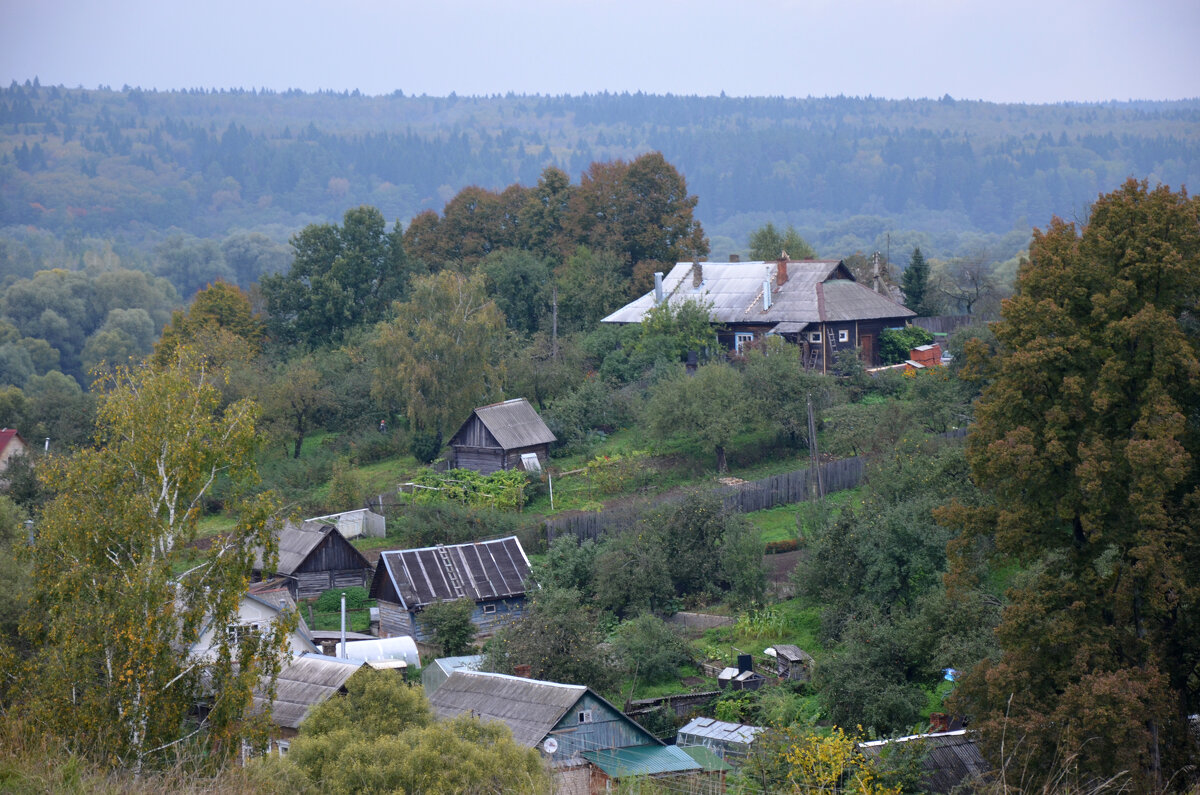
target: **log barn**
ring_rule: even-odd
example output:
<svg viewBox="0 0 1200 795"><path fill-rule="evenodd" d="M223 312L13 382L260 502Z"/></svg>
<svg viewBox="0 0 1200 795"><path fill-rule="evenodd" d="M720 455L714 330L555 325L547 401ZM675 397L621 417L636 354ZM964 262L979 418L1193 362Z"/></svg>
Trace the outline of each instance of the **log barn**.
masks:
<svg viewBox="0 0 1200 795"><path fill-rule="evenodd" d="M454 452L454 465L459 468L470 469L486 475L500 470L533 469L533 461L525 456L536 456L537 471L545 467L549 456L549 445L557 439L526 399L518 398L477 408L451 439L449 443Z"/></svg>
<svg viewBox="0 0 1200 795"><path fill-rule="evenodd" d="M254 571L261 579L273 573L286 578L288 590L294 599L312 599L331 588L368 587L372 569L369 561L341 535L334 525L312 522L299 524L286 522L278 532L278 563L273 572L263 571L262 549L257 551Z"/></svg>

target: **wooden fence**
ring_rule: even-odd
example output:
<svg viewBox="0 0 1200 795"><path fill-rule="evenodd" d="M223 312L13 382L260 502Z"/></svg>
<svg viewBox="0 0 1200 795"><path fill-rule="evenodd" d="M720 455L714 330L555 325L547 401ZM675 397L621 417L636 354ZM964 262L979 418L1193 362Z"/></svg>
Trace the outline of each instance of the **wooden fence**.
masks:
<svg viewBox="0 0 1200 795"><path fill-rule="evenodd" d="M804 469L732 486L723 486L716 490L728 510L746 513L811 499L811 475L809 469ZM602 511L561 517L546 521L547 541L552 542L558 535L571 534L582 540L596 540L608 530L621 530L632 526L649 507L677 504L687 498L680 495ZM830 462L820 466L826 494L857 487L863 479L864 466L862 458L855 457Z"/></svg>
<svg viewBox="0 0 1200 795"><path fill-rule="evenodd" d="M960 328L983 322L976 317L971 315L920 317L913 318L910 322L914 325L936 334L951 334Z"/></svg>

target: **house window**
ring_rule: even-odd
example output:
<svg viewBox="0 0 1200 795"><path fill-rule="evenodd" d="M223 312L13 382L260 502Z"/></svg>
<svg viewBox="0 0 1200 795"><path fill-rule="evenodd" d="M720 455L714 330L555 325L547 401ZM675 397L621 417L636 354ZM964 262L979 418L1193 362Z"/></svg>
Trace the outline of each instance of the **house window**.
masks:
<svg viewBox="0 0 1200 795"><path fill-rule="evenodd" d="M496 611L496 604L489 604L487 605L483 605L482 610L483 614L494 614Z"/></svg>
<svg viewBox="0 0 1200 795"><path fill-rule="evenodd" d="M735 335L735 352L742 353L745 345L746 345L754 341L754 334L746 332L737 332Z"/></svg>
<svg viewBox="0 0 1200 795"><path fill-rule="evenodd" d="M289 741L279 740L276 742L276 746L279 756L283 757L287 756L290 746Z"/></svg>
<svg viewBox="0 0 1200 795"><path fill-rule="evenodd" d="M578 713L578 723L582 724L587 723L593 723L593 711L589 709L590 710L583 710Z"/></svg>
<svg viewBox="0 0 1200 795"><path fill-rule="evenodd" d="M849 342L849 331L844 329L838 331L838 342L840 343Z"/></svg>
<svg viewBox="0 0 1200 795"><path fill-rule="evenodd" d="M808 335L808 339L810 343L819 343L822 341L821 336L821 332L810 332Z"/></svg>
<svg viewBox="0 0 1200 795"><path fill-rule="evenodd" d="M240 641L251 638L259 633L259 624L241 624L230 626L227 631L230 645L238 645Z"/></svg>

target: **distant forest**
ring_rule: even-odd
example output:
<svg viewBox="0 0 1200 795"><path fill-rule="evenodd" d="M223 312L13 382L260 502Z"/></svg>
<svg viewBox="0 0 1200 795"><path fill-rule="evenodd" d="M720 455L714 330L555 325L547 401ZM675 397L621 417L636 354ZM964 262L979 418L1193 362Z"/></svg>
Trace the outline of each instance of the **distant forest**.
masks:
<svg viewBox="0 0 1200 795"><path fill-rule="evenodd" d="M823 257L891 250L892 260L902 265L916 244L931 258L982 256L997 262L1026 248L1032 226L1045 226L1053 215L1083 219L1091 201L1131 176L1179 188L1200 178L1200 101L1027 105L941 100L735 98L608 94L573 96L442 97L230 90L149 91L136 88L87 90L40 86L36 80L0 89L0 277L23 278L44 267L78 267L99 239L126 264L139 262L153 272L162 250L192 239L272 241L275 250L259 245L253 263L233 275L245 287L265 272L287 267L286 241L305 224L338 220L348 208L367 203L403 225L422 210L437 210L469 184L496 191L515 182L532 187L545 167L558 166L575 180L591 164L659 150L686 179L715 260L745 250L748 233L767 222L793 225ZM186 298L194 286L172 278Z"/></svg>

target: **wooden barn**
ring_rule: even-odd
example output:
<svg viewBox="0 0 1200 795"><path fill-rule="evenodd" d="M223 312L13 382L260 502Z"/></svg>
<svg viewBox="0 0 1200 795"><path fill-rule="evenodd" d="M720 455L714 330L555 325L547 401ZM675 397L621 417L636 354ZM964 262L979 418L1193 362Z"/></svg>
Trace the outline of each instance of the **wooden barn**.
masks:
<svg viewBox="0 0 1200 795"><path fill-rule="evenodd" d="M549 445L557 439L526 399L519 398L477 408L448 442L454 451L454 465L459 468L474 470L486 475L499 470L522 469L540 471L546 464L549 454Z"/></svg>
<svg viewBox="0 0 1200 795"><path fill-rule="evenodd" d="M378 603L380 619L379 633L381 637L408 635L422 642L431 639L420 619L421 611L430 604L468 598L475 603L472 620L480 637L490 636L497 628L524 614L526 581L530 570L529 562L517 538L512 536L491 541L382 552L376 567L370 594Z"/></svg>
<svg viewBox="0 0 1200 795"><path fill-rule="evenodd" d="M332 588L368 587L372 570L369 561L331 525L305 521L301 526L287 521L278 533L279 546L278 563L273 572L263 571L262 549L257 551L254 570L261 579L273 574L286 578L289 593L296 599L311 599Z"/></svg>

